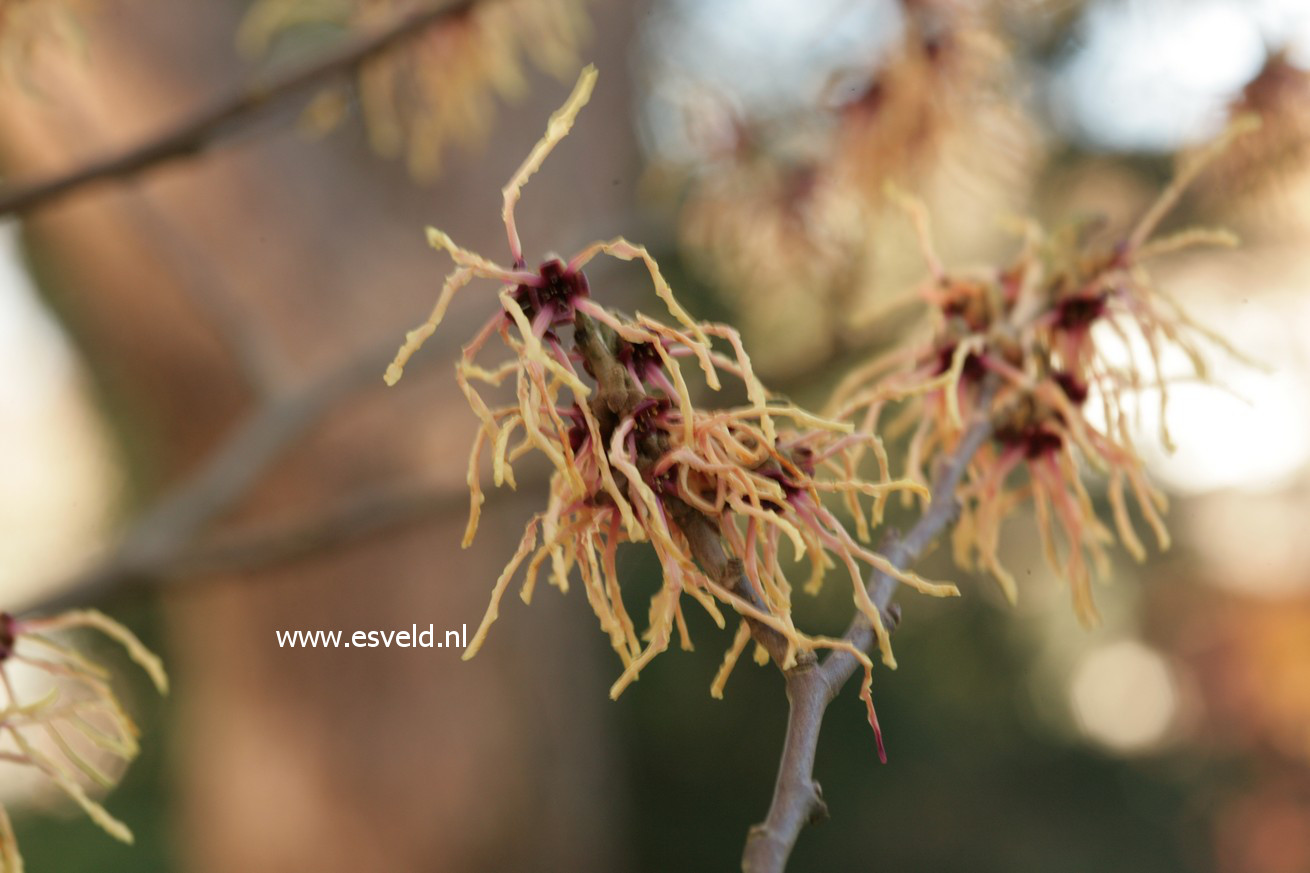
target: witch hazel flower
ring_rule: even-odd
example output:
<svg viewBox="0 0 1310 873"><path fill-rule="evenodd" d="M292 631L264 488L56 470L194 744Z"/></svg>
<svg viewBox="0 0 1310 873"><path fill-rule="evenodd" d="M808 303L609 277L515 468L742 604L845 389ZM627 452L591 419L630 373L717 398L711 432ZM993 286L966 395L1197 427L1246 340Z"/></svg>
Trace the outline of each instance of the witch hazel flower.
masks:
<svg viewBox="0 0 1310 873"><path fill-rule="evenodd" d="M999 560L1001 524L1021 505L1032 504L1046 560L1071 585L1076 613L1086 625L1098 621L1091 589L1092 574L1109 575L1108 547L1117 541L1139 561L1147 552L1132 522L1129 496L1163 550L1171 542L1162 518L1168 501L1149 481L1131 438L1133 405L1147 390L1157 393L1163 422L1172 378L1163 361L1168 350L1180 350L1193 371L1186 377L1207 382L1206 351L1211 346L1251 363L1215 332L1198 323L1151 278L1144 265L1153 258L1198 245L1232 245L1236 241L1225 231L1195 228L1155 239L1156 227L1207 163L1247 127L1240 125L1184 165L1173 182L1123 238L1104 246L1075 226L1050 235L1030 222L1021 251L1002 267L971 272L947 271L933 248L926 209L911 197L896 195L914 222L930 275L918 292L932 318L925 336L852 372L838 387L827 411L831 418L855 421L862 430L875 431L889 407L900 406L884 433L910 433L906 477L925 482L924 468L931 459L949 453L962 437L965 421L984 415L991 425L991 438L974 457L959 495L963 511L953 534L955 559L964 568L980 567L994 577L1012 602L1018 594L1015 579ZM1089 468L1105 476L1112 520L1102 522L1082 478ZM1150 367L1122 366L1104 347L1108 339L1123 349L1144 348ZM1168 449L1173 444L1166 426L1161 437ZM860 535L867 537L867 525L857 516Z"/></svg>
<svg viewBox="0 0 1310 873"><path fill-rule="evenodd" d="M167 693L169 683L161 662L125 627L96 610L76 610L45 618L20 618L0 612L0 763L38 770L76 803L102 829L125 844L134 841L130 829L112 815L88 792L88 783L106 791L114 786L116 779L104 771L102 761L107 757L127 762L138 755L138 730L113 691L108 670L56 637L66 631L82 629L96 630L123 646L131 660L141 667L161 694ZM10 821L0 805L0 872L21 873L23 867ZM47 691L32 699L24 698L14 674L15 666L44 675L49 681Z"/></svg>
<svg viewBox="0 0 1310 873"><path fill-rule="evenodd" d="M470 518L463 545L472 544L483 502L482 467L489 454L493 484L515 486L514 464L531 451L547 456L552 466L546 507L529 521L513 555L494 585L488 610L463 656L469 659L483 646L511 584L521 575L520 598L530 602L542 573L563 592L577 579L624 668L609 690L617 698L676 637L684 649L692 648L683 608L688 597L723 628L725 606L743 618L711 690L717 697L740 656L754 639L757 657L788 669L820 648L849 650L865 667L864 698L876 730L870 688L873 661L844 641L807 634L792 623L794 562L808 563L806 591L817 591L828 570L839 565L850 577L855 605L876 630L884 661L894 666L885 620L864 590L863 571L875 567L930 595L955 596L957 589L900 569L848 533L828 505L831 497L879 502L895 491L928 494L918 482L890 479L881 441L851 424L820 417L771 394L758 379L738 333L729 326L696 321L681 307L647 250L622 238L591 244L569 259L551 258L529 269L513 218L522 187L566 133L589 96L597 74L589 66L566 104L551 118L545 135L501 192L512 264L503 267L460 247L445 232L429 230L429 241L456 262L428 322L410 332L385 378L394 385L408 360L437 329L455 293L478 278L497 282L499 308L464 348L456 363L456 379L480 422L469 460ZM643 263L672 321L615 312L597 302L582 269L599 254ZM664 574L641 631L625 607L615 553L622 542L649 543ZM745 405L707 410L694 399L704 390L719 391L729 381L747 399ZM883 459L877 480L857 474L848 460L851 453L868 451ZM501 363L484 364L481 355L494 338L510 353ZM498 405L491 393L507 394L513 384L513 400Z"/></svg>
<svg viewBox="0 0 1310 873"><path fill-rule="evenodd" d="M454 11L401 45L362 60L354 78L316 95L302 116L301 127L323 136L347 117L353 105L357 105L372 148L384 158L404 158L414 179L430 180L441 174L447 152L452 146L477 147L489 138L499 99L518 100L528 91L531 67L565 81L580 67L579 51L591 31L585 0L499 0ZM314 26L368 34L391 25L422 6L410 0L257 0L250 5L238 34L238 46L248 55L265 56L282 40Z"/></svg>

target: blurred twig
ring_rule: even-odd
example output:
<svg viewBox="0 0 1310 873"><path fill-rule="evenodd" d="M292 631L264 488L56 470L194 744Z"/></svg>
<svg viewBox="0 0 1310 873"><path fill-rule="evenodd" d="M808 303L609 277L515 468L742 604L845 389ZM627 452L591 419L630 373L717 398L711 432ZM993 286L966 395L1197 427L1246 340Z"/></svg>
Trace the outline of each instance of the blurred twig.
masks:
<svg viewBox="0 0 1310 873"><path fill-rule="evenodd" d="M292 543L277 544L275 535L249 538L243 547L238 539L206 549L197 547L198 536L214 521L248 494L272 465L321 418L348 395L367 386L380 384L379 375L394 355L394 343L386 343L301 388L284 391L264 401L205 462L203 466L142 514L103 561L72 578L49 597L23 610L51 611L82 605L124 585L151 583L190 566L192 573L207 566L231 569L243 550L264 563L277 553L296 555L300 548ZM363 517L368 506L347 508L337 519L330 518L289 534L297 542L351 535L355 528L378 527L377 523Z"/></svg>
<svg viewBox="0 0 1310 873"><path fill-rule="evenodd" d="M825 710L860 665L850 652L834 651L821 661L802 662L784 673L790 707L786 735L772 802L765 820L751 828L745 848L742 867L745 873L782 873L803 827L828 815L819 786L813 775L818 740ZM991 421L984 419L973 423L952 453L943 460L933 481L931 506L904 537L893 539L884 553L897 569L905 569L955 521L959 509L955 493L974 455L992 434ZM874 572L867 583L869 595L878 609L886 613L899 582L883 572ZM874 632L864 616L857 613L843 638L863 651L871 651L875 642ZM991 390L986 387L979 407L986 410Z"/></svg>
<svg viewBox="0 0 1310 873"><path fill-rule="evenodd" d="M254 82L182 122L116 154L97 159L65 173L41 181L0 190L0 216L29 212L96 181L127 178L166 162L199 154L285 99L319 85L330 78L350 72L364 62L444 20L468 13L479 0L459 0L442 6L414 12L391 25L344 48L264 82Z"/></svg>
<svg viewBox="0 0 1310 873"><path fill-rule="evenodd" d="M260 400L274 397L281 388L286 370L281 349L275 345L259 321L246 316L228 283L222 280L222 266L184 232L177 222L170 221L143 189L124 189L124 205L152 246L152 252L161 257L176 276L183 296L195 308L231 355L246 384Z"/></svg>
<svg viewBox="0 0 1310 873"><path fill-rule="evenodd" d="M262 524L216 536L186 552L170 568L170 578L205 576L234 570L248 571L292 562L330 548L353 542L426 518L467 506L467 492L463 489L410 489L389 488L359 497L316 518L270 527Z"/></svg>

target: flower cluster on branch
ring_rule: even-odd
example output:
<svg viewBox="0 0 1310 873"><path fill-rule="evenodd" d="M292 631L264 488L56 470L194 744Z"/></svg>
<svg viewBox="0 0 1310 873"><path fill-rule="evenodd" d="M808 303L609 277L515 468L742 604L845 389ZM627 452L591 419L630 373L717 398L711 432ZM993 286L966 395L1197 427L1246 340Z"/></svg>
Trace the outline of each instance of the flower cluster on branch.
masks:
<svg viewBox="0 0 1310 873"><path fill-rule="evenodd" d="M617 697L677 634L684 648L691 648L682 609L684 593L725 627L724 604L744 618L713 687L716 696L753 635L761 658L773 657L784 670L822 647L848 650L865 665L864 695L876 728L870 695L872 661L845 641L807 634L793 625L786 560L809 562L807 591L816 591L828 569L838 566L848 574L856 606L876 630L884 661L894 666L886 624L865 590L864 571L876 568L929 595L950 596L958 589L905 572L851 535L827 505L826 495L843 495L853 506L871 500L875 516L890 492L928 493L920 483L893 479L879 438L846 422L823 418L772 395L757 378L737 332L729 326L695 321L678 302L647 250L622 238L590 245L570 259L550 258L534 269L527 266L514 222L514 207L523 185L567 132L594 85L595 71L588 67L568 103L550 119L547 133L504 189L504 216L512 262L504 267L462 248L441 231L429 230L429 240L456 262L428 322L411 332L386 377L391 384L400 378L404 364L439 325L455 293L477 278L500 282L498 310L465 347L456 364L456 379L480 421L467 472L472 504L465 545L471 543L478 524L483 456L489 452L494 483L514 485L513 463L528 452L541 452L553 465L548 506L529 521L519 547L494 586L490 606L466 653L469 658L483 645L510 582L523 570L522 598L529 601L541 570L563 591L575 572L625 668L610 691ZM672 321L618 314L595 300L582 268L601 254L643 263ZM651 600L646 628L640 634L624 603L622 583L615 569L616 549L621 542L648 542L660 560L664 582ZM707 409L695 400L694 379L716 392L730 379L747 401L741 406ZM480 354L496 338L511 354L501 364L482 364ZM875 478L857 471L851 457L868 452L879 459ZM512 380L514 401L497 406L483 394Z"/></svg>
<svg viewBox="0 0 1310 873"><path fill-rule="evenodd" d="M440 173L444 153L449 145L477 146L487 140L497 98L517 99L527 91L527 62L561 79L573 75L581 65L577 52L590 31L583 0L498 0L492 3L478 3L427 31L402 48L380 54L361 65L353 96L340 89L322 92L309 107L303 121L314 133L330 130L345 117L353 97L358 101L373 149L385 158L405 157L413 177L430 180ZM265 54L279 38L309 25L330 26L367 33L425 5L408 0L354 0L326 3L315 0L259 0L246 16L237 38L242 49L250 54Z"/></svg>
<svg viewBox="0 0 1310 873"><path fill-rule="evenodd" d="M743 112L707 85L687 98L690 134L698 156L681 169L687 178L679 218L679 241L693 264L734 307L740 326L750 340L787 337L788 343L772 343L760 366L774 372L817 357L852 334L849 316L879 285L890 260L885 238L888 182L950 190L954 199L976 200L984 190L1008 202L1028 187L1027 173L1038 150L1036 128L1015 100L1015 66L987 4L949 0L899 0L902 33L896 43L855 67L834 72L816 105ZM805 287L807 306L798 305L797 287Z"/></svg>
<svg viewBox="0 0 1310 873"><path fill-rule="evenodd" d="M1128 233L1110 244L1076 226L1051 234L1029 223L1020 253L998 268L965 273L946 270L933 248L927 212L921 203L895 192L915 225L930 275L918 292L933 319L925 340L896 349L849 374L835 392L829 414L838 420L854 416L864 430L875 431L887 406L910 397L887 427L890 432L910 431L907 477L925 482L924 466L933 458L950 452L961 434L963 421L976 412L984 380L998 384L981 413L991 418L993 438L976 456L960 495L964 510L953 534L956 562L967 569L977 564L992 575L1012 602L1017 594L1015 579L998 558L1001 525L1023 502L1032 502L1046 560L1072 587L1076 612L1086 625L1098 620L1091 589L1092 571L1108 576L1107 546L1116 540L1140 562L1147 554L1131 518L1129 495L1162 549L1170 545L1163 519L1166 497L1149 483L1132 437L1132 403L1149 391L1158 395L1162 442L1173 448L1165 419L1169 384L1181 375L1169 372L1164 359L1170 350L1180 351L1192 370L1186 377L1207 380L1205 345L1247 361L1219 335L1196 322L1170 295L1154 283L1144 266L1155 257L1199 245L1234 245L1235 239L1225 231L1195 228L1153 239L1157 226L1198 173L1253 122L1235 123L1227 135L1193 157ZM1106 476L1113 529L1099 518L1082 476L1089 468ZM1107 341L1130 358L1127 366L1107 352ZM1136 359L1139 346L1150 361L1147 367Z"/></svg>

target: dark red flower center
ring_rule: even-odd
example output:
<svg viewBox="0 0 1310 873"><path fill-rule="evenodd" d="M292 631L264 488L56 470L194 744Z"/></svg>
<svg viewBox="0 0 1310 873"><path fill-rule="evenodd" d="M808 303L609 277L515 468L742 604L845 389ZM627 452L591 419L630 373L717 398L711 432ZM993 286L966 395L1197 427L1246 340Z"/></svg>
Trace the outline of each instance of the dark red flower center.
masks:
<svg viewBox="0 0 1310 873"><path fill-rule="evenodd" d="M803 490L785 471L775 468L759 470L762 476L778 483L783 491L784 498L789 502L801 494ZM783 511L785 507L772 500L765 498L760 501L763 507L779 513Z"/></svg>
<svg viewBox="0 0 1310 873"><path fill-rule="evenodd" d="M568 436L571 449L575 455L590 436L590 431L587 425L585 415L580 405L575 402L567 414L567 418L571 421Z"/></svg>
<svg viewBox="0 0 1310 873"><path fill-rule="evenodd" d="M1059 327L1066 330L1072 330L1090 325L1104 314L1107 301L1107 293L1102 292L1093 294L1079 294L1063 298L1056 305L1056 322Z"/></svg>
<svg viewBox="0 0 1310 873"><path fill-rule="evenodd" d="M999 429L996 434L996 439L1006 445L1021 448L1026 458L1033 459L1058 451L1064 445L1061 435L1039 424L1029 424L1022 426L1015 426Z"/></svg>
<svg viewBox="0 0 1310 873"><path fill-rule="evenodd" d="M515 290L513 296L516 302L523 309L529 320L535 320L539 312L549 312L551 326L572 320L574 301L589 296L589 286L585 276L581 271L570 271L565 263L556 257L542 263L538 270L543 284L537 285L520 284Z"/></svg>
<svg viewBox="0 0 1310 873"><path fill-rule="evenodd" d="M982 357L976 353L971 352L966 355L962 371L962 380L969 382L978 382L986 373L986 365ZM956 343L951 343L940 348L937 353L937 365L934 375L939 375L949 370L953 361L957 345Z"/></svg>
<svg viewBox="0 0 1310 873"><path fill-rule="evenodd" d="M15 629L16 621L11 614L4 612L0 615L0 663L12 656L15 648L17 635Z"/></svg>
<svg viewBox="0 0 1310 873"><path fill-rule="evenodd" d="M617 356L620 362L630 369L641 381L647 379L651 373L661 370L663 362L654 346L648 343L631 343L620 339L617 351Z"/></svg>
<svg viewBox="0 0 1310 873"><path fill-rule="evenodd" d="M654 396L647 396L638 403L633 410L632 415L634 422L634 433L640 438L648 434L657 427L660 419L671 406L670 402L667 398Z"/></svg>
<svg viewBox="0 0 1310 873"><path fill-rule="evenodd" d="M1086 400L1089 394L1089 386L1072 373L1064 372L1056 372L1053 377L1068 399L1076 405L1082 405Z"/></svg>

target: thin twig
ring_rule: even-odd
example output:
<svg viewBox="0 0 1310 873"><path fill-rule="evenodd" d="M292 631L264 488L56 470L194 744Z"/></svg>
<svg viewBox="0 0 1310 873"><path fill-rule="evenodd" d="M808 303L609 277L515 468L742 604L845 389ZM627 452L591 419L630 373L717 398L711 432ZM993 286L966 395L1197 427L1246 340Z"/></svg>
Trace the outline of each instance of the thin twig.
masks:
<svg viewBox="0 0 1310 873"><path fill-rule="evenodd" d="M834 651L818 663L802 663L784 673L790 713L772 802L765 820L751 829L745 847L742 866L745 873L783 873L801 831L807 825L827 817L820 787L813 775L818 741L825 710L860 665L850 652ZM955 521L959 509L955 493L974 455L992 434L991 421L983 419L972 424L951 454L942 460L933 483L931 505L904 537L892 540L885 555L899 569L905 569ZM898 585L897 580L882 572L874 572L866 585L876 608L886 613ZM863 615L857 614L843 638L865 652L874 647L874 632ZM991 391L985 386L979 408L986 410Z"/></svg>
<svg viewBox="0 0 1310 873"><path fill-rule="evenodd" d="M166 575L168 569L185 558L206 528L245 497L269 470L311 427L350 393L379 383L377 377L394 353L394 344L386 343L303 387L288 391L263 402L222 444L197 471L154 504L134 522L107 558L69 580L38 602L26 605L21 611L51 612L83 605L121 587L147 583Z"/></svg>
<svg viewBox="0 0 1310 873"><path fill-rule="evenodd" d="M249 528L226 532L188 550L167 568L167 578L158 581L167 583L180 579L194 579L236 570L247 571L282 565L432 517L464 508L468 500L465 489L409 489L386 489L354 499L317 517L274 526L260 523Z"/></svg>
<svg viewBox="0 0 1310 873"><path fill-rule="evenodd" d="M226 266L213 256L157 205L151 192L142 185L124 185L121 191L120 206L136 225L142 239L151 241L151 254L158 257L171 274L181 295L195 310L232 358L245 384L259 400L268 399L283 387L287 369L282 349L276 346L265 327L245 312L226 276ZM95 139L96 129L89 119L74 115L65 120L60 132L66 141L84 142Z"/></svg>
<svg viewBox="0 0 1310 873"><path fill-rule="evenodd" d="M267 81L251 83L197 114L133 146L48 179L0 191L0 216L29 212L96 181L127 178L175 159L197 155L252 121L268 109L335 76L346 74L375 56L441 22L468 13L479 0L457 0L446 5L411 13L389 26L350 45Z"/></svg>
<svg viewBox="0 0 1310 873"><path fill-rule="evenodd" d="M123 204L129 215L137 224L144 238L151 240L151 250L175 276L180 293L197 311L206 327L212 330L234 361L244 382L259 400L273 398L282 389L287 369L282 349L277 346L265 326L245 312L224 277L224 266L186 234L177 222L169 220L145 190L128 188L124 192Z"/></svg>

